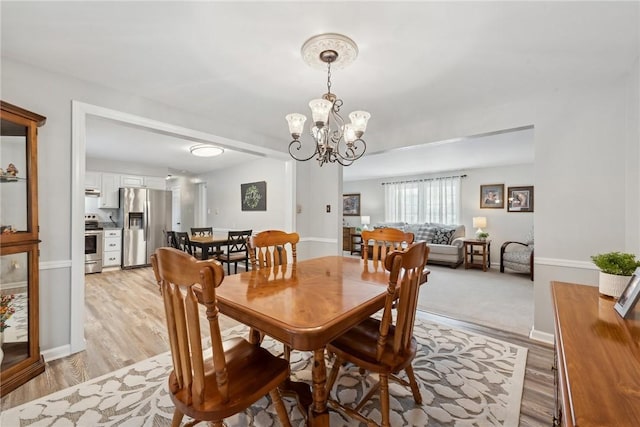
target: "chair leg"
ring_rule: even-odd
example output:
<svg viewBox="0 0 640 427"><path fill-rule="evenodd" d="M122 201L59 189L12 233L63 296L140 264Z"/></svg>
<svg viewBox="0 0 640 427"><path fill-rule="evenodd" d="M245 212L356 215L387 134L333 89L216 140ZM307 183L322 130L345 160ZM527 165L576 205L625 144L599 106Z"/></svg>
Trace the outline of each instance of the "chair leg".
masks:
<svg viewBox="0 0 640 427"><path fill-rule="evenodd" d="M380 374L380 400L382 421L381 426L386 427L390 427L390 413L389 390L389 386L388 382L389 380L388 375L384 374Z"/></svg>
<svg viewBox="0 0 640 427"><path fill-rule="evenodd" d="M410 386L412 391L415 403L419 405L422 404L422 400L420 391L417 383L415 377L412 365L409 365L405 370L408 377Z"/></svg>
<svg viewBox="0 0 640 427"><path fill-rule="evenodd" d="M275 406L277 413L282 425L285 427L291 427L290 421L288 415L286 408L282 400L279 392L277 388L269 392L271 398Z"/></svg>
<svg viewBox="0 0 640 427"><path fill-rule="evenodd" d="M179 427L184 416L184 414L180 411L177 409L175 409L174 412L171 426L174 427Z"/></svg>
<svg viewBox="0 0 640 427"><path fill-rule="evenodd" d="M337 378L340 368L344 362L343 360L338 357L335 358L334 363L327 379L325 388L327 395L329 395Z"/></svg>

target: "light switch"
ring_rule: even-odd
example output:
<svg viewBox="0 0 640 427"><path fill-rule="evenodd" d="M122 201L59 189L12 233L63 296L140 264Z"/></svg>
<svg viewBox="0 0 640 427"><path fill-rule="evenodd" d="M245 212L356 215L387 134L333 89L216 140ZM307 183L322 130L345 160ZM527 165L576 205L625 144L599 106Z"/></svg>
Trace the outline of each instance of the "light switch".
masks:
<svg viewBox="0 0 640 427"><path fill-rule="evenodd" d="M329 213L331 212L331 207L330 205L326 205L326 212Z"/></svg>

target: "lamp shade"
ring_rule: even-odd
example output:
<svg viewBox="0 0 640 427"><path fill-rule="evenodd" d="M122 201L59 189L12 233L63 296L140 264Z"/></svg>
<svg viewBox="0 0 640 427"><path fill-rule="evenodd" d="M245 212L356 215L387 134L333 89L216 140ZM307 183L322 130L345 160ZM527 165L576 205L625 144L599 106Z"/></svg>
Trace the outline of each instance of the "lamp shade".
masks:
<svg viewBox="0 0 640 427"><path fill-rule="evenodd" d="M476 228L483 228L487 226L487 221L486 217L473 217L473 227Z"/></svg>
<svg viewBox="0 0 640 427"><path fill-rule="evenodd" d="M333 106L333 103L325 99L315 99L309 102L309 106L312 112L312 118L315 123L322 123L322 127L328 120L329 113Z"/></svg>
<svg viewBox="0 0 640 427"><path fill-rule="evenodd" d="M304 124L306 120L306 116L298 113L291 113L285 117L288 123L289 129L291 134L298 137L303 134Z"/></svg>

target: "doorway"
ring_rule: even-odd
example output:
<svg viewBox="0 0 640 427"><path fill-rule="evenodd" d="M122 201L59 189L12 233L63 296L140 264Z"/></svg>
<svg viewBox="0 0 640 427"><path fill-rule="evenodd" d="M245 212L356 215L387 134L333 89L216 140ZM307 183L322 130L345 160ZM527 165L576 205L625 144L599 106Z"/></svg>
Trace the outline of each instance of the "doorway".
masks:
<svg viewBox="0 0 640 427"><path fill-rule="evenodd" d="M86 346L84 335L85 304L84 268L84 187L86 164L86 130L88 117L97 117L157 133L200 142L213 144L258 155L282 160L287 165L286 169L291 172L291 178L286 180L291 184L283 189L288 205L295 206L295 168L289 165L294 161L285 153L214 135L123 112L72 100L72 159L71 254L72 259L71 276L70 317L70 336L69 355L84 350ZM295 215L292 208L283 220L290 229L295 222Z"/></svg>

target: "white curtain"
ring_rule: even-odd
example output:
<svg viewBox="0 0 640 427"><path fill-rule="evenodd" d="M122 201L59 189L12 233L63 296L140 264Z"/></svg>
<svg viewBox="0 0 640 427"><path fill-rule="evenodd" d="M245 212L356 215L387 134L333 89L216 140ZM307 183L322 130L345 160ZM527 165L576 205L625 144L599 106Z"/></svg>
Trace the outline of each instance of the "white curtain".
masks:
<svg viewBox="0 0 640 427"><path fill-rule="evenodd" d="M385 201L385 222L398 222L403 221L411 224L429 222L448 224L458 224L460 216L460 190L461 176L388 183L384 183Z"/></svg>

